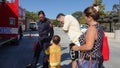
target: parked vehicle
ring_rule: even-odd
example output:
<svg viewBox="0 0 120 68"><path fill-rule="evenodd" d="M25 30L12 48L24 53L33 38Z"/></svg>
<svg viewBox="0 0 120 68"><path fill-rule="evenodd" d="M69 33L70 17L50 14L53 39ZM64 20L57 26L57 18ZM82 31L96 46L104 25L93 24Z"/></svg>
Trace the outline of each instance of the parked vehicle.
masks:
<svg viewBox="0 0 120 68"><path fill-rule="evenodd" d="M0 0L0 45L7 43L11 41L15 41L13 42L17 44L19 43L19 39L23 36L20 35L22 35L21 31L22 33L25 29L25 11L26 13L25 9L24 9L20 7L19 8L18 0Z"/></svg>
<svg viewBox="0 0 120 68"><path fill-rule="evenodd" d="M88 25L84 24L81 24L80 29L81 27L81 32L83 33L87 31Z"/></svg>
<svg viewBox="0 0 120 68"><path fill-rule="evenodd" d="M38 27L36 22L30 22L29 25L29 29L33 30L37 30Z"/></svg>

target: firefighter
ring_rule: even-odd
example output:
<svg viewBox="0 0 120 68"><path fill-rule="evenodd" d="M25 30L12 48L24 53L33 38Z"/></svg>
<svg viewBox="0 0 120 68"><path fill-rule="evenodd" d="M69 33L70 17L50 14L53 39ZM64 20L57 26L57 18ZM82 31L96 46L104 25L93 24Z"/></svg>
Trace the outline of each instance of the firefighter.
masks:
<svg viewBox="0 0 120 68"><path fill-rule="evenodd" d="M60 44L59 44L61 39L60 38L58 35L54 35L52 39L52 43L51 46L48 47L45 51L45 53L49 55L48 62L49 60L49 68L60 68L61 54L61 48Z"/></svg>
<svg viewBox="0 0 120 68"><path fill-rule="evenodd" d="M22 26L21 22L19 26L18 32L20 36L19 40L20 39L21 40L23 36Z"/></svg>
<svg viewBox="0 0 120 68"><path fill-rule="evenodd" d="M43 49L44 54L43 55L43 59L41 59L43 62L43 68L48 68L48 63L47 58L48 58L46 54L45 55L45 50L49 47L51 40L54 34L53 26L52 25L50 21L45 17L45 15L44 10L43 12L42 10L38 12L39 19L40 19L38 23L37 22L38 28L39 37L38 41L37 46L35 51L33 60L31 65L28 65L27 68L36 68L36 64L38 63L39 57L40 54Z"/></svg>

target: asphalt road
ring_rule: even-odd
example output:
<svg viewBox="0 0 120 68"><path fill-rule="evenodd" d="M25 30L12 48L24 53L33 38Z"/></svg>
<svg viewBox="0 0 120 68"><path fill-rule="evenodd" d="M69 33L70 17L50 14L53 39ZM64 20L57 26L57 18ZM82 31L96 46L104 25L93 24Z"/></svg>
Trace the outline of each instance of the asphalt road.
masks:
<svg viewBox="0 0 120 68"><path fill-rule="evenodd" d="M0 68L25 68L27 64L31 63L33 57L34 49L33 51L34 46L34 42L37 41L38 35L37 33L36 35L36 31L32 31L34 32L31 32L32 34L30 38L29 34L30 36L30 32L25 32L24 36L22 40L20 40L20 44L17 46L13 45L9 45L1 47L0 48ZM69 40L68 35L63 32L61 28L57 28L57 27L53 30L55 30L55 34L59 35L61 38L61 42L60 42L62 49L62 53L61 68L71 68L71 61L69 55L69 50L68 46ZM120 68L120 60L119 62L120 55L119 50L120 52L120 41L112 39L109 39L110 51L110 59L109 61L105 61L104 64L105 68ZM39 61L40 62L40 66L42 65L41 60L43 58L42 54Z"/></svg>

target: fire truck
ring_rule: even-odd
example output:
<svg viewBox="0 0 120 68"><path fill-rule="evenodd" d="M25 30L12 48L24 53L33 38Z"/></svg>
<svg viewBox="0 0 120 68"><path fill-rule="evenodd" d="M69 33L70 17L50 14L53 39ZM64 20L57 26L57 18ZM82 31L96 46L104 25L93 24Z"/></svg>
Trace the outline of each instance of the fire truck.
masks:
<svg viewBox="0 0 120 68"><path fill-rule="evenodd" d="M11 41L17 44L19 43L19 40L22 36L22 34L25 29L25 14L26 10L19 6L18 0L0 0L0 46Z"/></svg>

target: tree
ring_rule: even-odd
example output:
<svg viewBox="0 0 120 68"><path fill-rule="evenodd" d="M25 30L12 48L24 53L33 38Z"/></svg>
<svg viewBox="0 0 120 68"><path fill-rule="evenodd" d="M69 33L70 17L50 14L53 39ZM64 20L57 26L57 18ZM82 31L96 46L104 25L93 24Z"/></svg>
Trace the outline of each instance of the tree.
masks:
<svg viewBox="0 0 120 68"><path fill-rule="evenodd" d="M57 20L55 19L51 19L51 21L54 26L58 26L59 25Z"/></svg>
<svg viewBox="0 0 120 68"><path fill-rule="evenodd" d="M81 11L77 11L71 14L79 21L82 17L83 13Z"/></svg>
<svg viewBox="0 0 120 68"><path fill-rule="evenodd" d="M85 22L85 19L83 17L83 12L79 11L77 11L71 14L82 24L86 23Z"/></svg>
<svg viewBox="0 0 120 68"><path fill-rule="evenodd" d="M36 21L38 20L38 12L34 12L33 15L33 20Z"/></svg>
<svg viewBox="0 0 120 68"><path fill-rule="evenodd" d="M114 4L112 9L115 11L118 11L120 8L119 4Z"/></svg>
<svg viewBox="0 0 120 68"><path fill-rule="evenodd" d="M83 17L79 20L80 22L80 24L86 24L86 22L84 18Z"/></svg>
<svg viewBox="0 0 120 68"><path fill-rule="evenodd" d="M105 7L105 6L106 5L102 4L102 0L94 0L93 4L98 4L100 9L99 10L100 16L105 16L105 11L104 13Z"/></svg>
<svg viewBox="0 0 120 68"><path fill-rule="evenodd" d="M77 11L71 14L81 23L79 24L85 24L86 22L83 16L83 12L79 11Z"/></svg>
<svg viewBox="0 0 120 68"><path fill-rule="evenodd" d="M114 4L112 10L118 13L120 12L120 4Z"/></svg>
<svg viewBox="0 0 120 68"><path fill-rule="evenodd" d="M38 19L38 13L37 12L33 13L35 12L31 12L27 11L26 14L27 18L31 19L31 21L37 21Z"/></svg>
<svg viewBox="0 0 120 68"><path fill-rule="evenodd" d="M108 16L111 12L112 11L106 11L105 13L104 11L104 16Z"/></svg>

